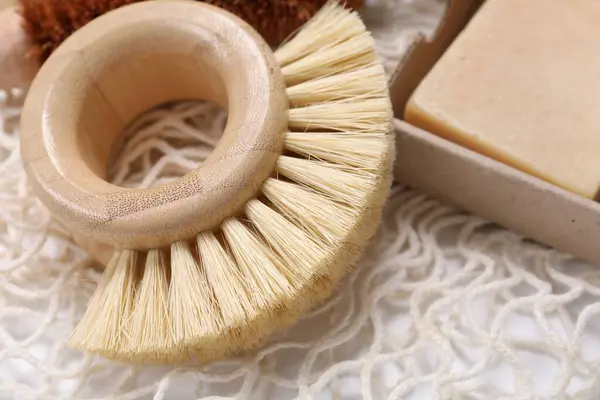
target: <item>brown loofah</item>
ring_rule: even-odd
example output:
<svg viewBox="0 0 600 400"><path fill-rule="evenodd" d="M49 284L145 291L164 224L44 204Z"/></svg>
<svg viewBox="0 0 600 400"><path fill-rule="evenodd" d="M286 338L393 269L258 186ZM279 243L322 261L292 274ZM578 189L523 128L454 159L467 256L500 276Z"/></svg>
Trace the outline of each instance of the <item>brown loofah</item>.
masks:
<svg viewBox="0 0 600 400"><path fill-rule="evenodd" d="M76 30L100 15L117 8L140 0L21 0L21 10L24 21L24 28L32 43L31 51L32 55L44 60L69 36Z"/></svg>
<svg viewBox="0 0 600 400"><path fill-rule="evenodd" d="M255 0L251 1L247 0L207 0L207 2L223 8L237 15L245 20L251 25L269 42L275 45L281 42L302 25L310 19L327 0ZM348 0L340 2L352 8L357 8L363 5L364 0Z"/></svg>
<svg viewBox="0 0 600 400"><path fill-rule="evenodd" d="M144 0L21 0L22 14L24 18L24 28L32 43L32 55L43 61L69 36L76 30L100 15L119 7ZM269 43L276 45L286 38L309 19L328 0L204 0L207 2L221 7L237 15L245 20L257 30ZM363 5L364 0L345 0L348 7L357 8Z"/></svg>

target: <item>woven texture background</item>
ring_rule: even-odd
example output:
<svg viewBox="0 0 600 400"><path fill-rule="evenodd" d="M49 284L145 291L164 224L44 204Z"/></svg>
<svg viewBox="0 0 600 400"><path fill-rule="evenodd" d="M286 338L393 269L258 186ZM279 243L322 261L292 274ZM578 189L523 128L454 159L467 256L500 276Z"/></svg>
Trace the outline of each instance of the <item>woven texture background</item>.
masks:
<svg viewBox="0 0 600 400"><path fill-rule="evenodd" d="M24 93L14 92L0 95L0 399L377 399L600 399L600 269L534 244L514 234L403 187L396 187L387 207L384 226L365 257L334 298L283 335L276 337L262 350L234 360L207 366L149 367L120 365L73 351L66 346L67 335L81 316L98 278L84 254L72 244L65 229L57 223L29 192L18 152L19 116ZM217 141L227 118L220 110L203 103L186 103L148 113L132 127L127 151L112 168L112 181L127 186L150 186L185 173L205 157ZM364 14L389 73L416 33L432 31L443 11L443 2L435 0L371 0Z"/></svg>

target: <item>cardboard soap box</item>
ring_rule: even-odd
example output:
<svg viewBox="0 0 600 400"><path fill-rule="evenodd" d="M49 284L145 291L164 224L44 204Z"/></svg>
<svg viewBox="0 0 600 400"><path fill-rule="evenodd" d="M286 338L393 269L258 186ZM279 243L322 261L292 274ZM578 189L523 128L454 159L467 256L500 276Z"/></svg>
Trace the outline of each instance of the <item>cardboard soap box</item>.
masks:
<svg viewBox="0 0 600 400"><path fill-rule="evenodd" d="M519 234L596 264L600 266L600 203L576 195L446 140L403 121L404 108L409 98L420 82L477 11L483 0L449 0L445 15L436 32L429 40L424 37L419 38L400 64L391 84L391 94L394 108L397 144L396 180L429 194L447 203L454 205L492 221Z"/></svg>

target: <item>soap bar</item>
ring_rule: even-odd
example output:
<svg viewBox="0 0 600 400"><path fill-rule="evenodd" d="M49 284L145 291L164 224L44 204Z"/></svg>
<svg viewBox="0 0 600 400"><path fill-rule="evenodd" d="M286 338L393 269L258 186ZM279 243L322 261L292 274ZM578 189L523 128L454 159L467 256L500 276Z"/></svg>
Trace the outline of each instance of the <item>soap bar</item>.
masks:
<svg viewBox="0 0 600 400"><path fill-rule="evenodd" d="M600 0L487 0L416 89L406 106L404 118L409 123L587 198L597 198L600 185Z"/></svg>

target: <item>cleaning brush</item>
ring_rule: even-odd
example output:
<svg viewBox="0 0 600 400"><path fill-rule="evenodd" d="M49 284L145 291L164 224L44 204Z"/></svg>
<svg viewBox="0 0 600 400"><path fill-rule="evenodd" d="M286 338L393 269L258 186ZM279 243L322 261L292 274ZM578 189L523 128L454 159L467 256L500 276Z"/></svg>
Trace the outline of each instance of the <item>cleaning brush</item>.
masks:
<svg viewBox="0 0 600 400"><path fill-rule="evenodd" d="M105 13L128 4L145 0L20 0L25 30L31 41L31 54L42 61L46 59L62 42L74 32L92 20ZM245 20L259 32L270 44L275 45L280 43L314 15L321 6L325 4L326 0L200 0L220 7L235 14ZM348 7L356 9L363 5L363 0L349 0L344 4Z"/></svg>
<svg viewBox="0 0 600 400"><path fill-rule="evenodd" d="M63 42L47 59L32 83L22 113L21 151L29 182L43 203L72 230L76 242L107 265L97 288L69 342L74 348L127 362L176 362L194 357L201 362L215 361L257 347L274 334L292 325L311 308L328 298L347 271L356 263L379 225L382 208L390 189L394 151L391 129L392 113L384 71L376 55L374 42L357 13L332 0L326 3L292 38L274 52L255 30L235 15L213 6L192 1L144 2L123 6L88 23ZM148 108L164 102L191 98L209 100L228 108L228 122L221 141L207 160L183 177L151 189L128 189L106 183L107 165L116 140L128 122Z"/></svg>

